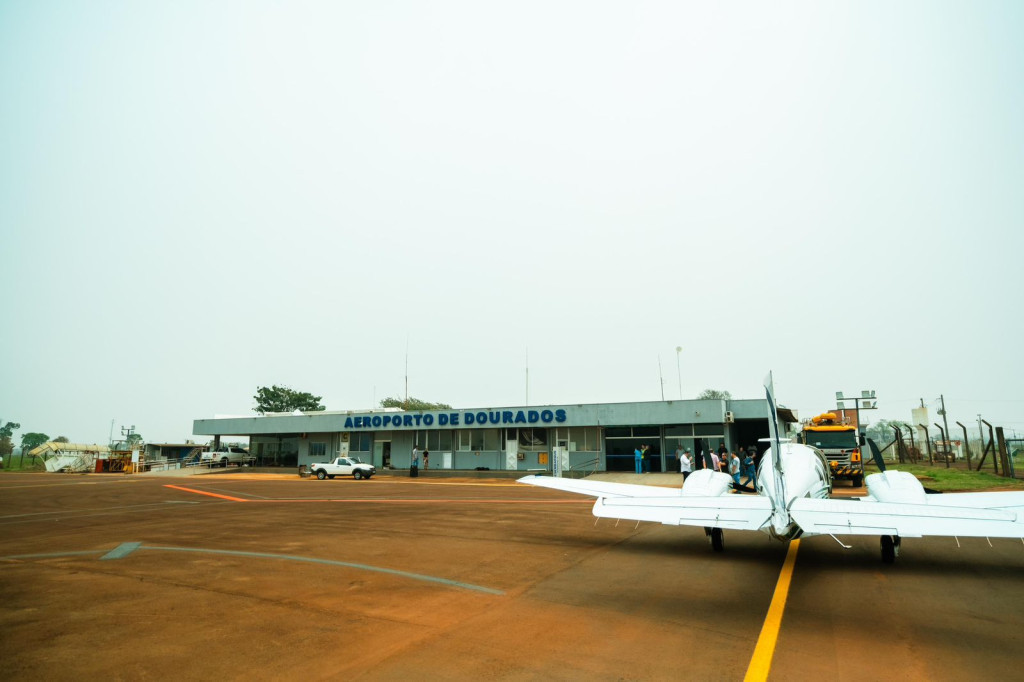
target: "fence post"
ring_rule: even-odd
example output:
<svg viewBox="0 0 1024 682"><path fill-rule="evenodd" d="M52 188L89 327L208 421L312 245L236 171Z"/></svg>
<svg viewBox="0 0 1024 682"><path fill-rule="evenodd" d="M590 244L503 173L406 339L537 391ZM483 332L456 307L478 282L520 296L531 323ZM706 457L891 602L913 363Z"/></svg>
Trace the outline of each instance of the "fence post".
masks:
<svg viewBox="0 0 1024 682"><path fill-rule="evenodd" d="M960 426L964 434L964 445L966 450L967 464L967 468L969 472L971 469L971 451L968 438L967 429L961 422L957 421L956 424Z"/></svg>
<svg viewBox="0 0 1024 682"><path fill-rule="evenodd" d="M1003 427L996 427L996 436L998 444L998 455L1003 467L1003 477L1014 477L1012 466L1010 463L1008 453Z"/></svg>
<svg viewBox="0 0 1024 682"><path fill-rule="evenodd" d="M934 464L933 455L932 449L930 443L930 435L928 432L928 426L919 423L918 427L923 429L925 434L925 440L927 448L930 466Z"/></svg>

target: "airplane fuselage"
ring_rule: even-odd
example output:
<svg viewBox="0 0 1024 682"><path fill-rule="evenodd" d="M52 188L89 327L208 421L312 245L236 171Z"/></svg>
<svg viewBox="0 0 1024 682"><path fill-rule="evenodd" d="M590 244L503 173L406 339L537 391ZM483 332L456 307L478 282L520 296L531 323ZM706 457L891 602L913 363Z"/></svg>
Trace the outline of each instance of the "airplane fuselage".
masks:
<svg viewBox="0 0 1024 682"><path fill-rule="evenodd" d="M778 468L774 465L771 447L764 454L756 483L757 492L771 499L773 507L769 531L773 536L783 539L790 539L801 535L801 529L792 519L789 512L790 503L796 498L813 498L828 499L832 489L830 469L827 460L820 451L805 445L786 442L779 444Z"/></svg>

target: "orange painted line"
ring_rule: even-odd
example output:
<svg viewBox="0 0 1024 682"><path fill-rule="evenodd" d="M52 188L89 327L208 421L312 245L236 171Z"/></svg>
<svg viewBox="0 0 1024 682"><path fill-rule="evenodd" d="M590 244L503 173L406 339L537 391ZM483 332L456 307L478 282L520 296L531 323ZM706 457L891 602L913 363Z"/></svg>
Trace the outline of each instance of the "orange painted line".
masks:
<svg viewBox="0 0 1024 682"><path fill-rule="evenodd" d="M183 487L167 484L163 487L166 487L192 493L209 496L216 498L237 502L246 502L251 501L246 499L233 497L209 492L207 492Z"/></svg>
<svg viewBox="0 0 1024 682"><path fill-rule="evenodd" d="M411 499L401 500L354 498L350 499L340 498L307 498L303 499L249 499L241 501L260 503L299 503L322 502L364 503L381 504L505 504L593 504L588 500L473 500L451 499Z"/></svg>

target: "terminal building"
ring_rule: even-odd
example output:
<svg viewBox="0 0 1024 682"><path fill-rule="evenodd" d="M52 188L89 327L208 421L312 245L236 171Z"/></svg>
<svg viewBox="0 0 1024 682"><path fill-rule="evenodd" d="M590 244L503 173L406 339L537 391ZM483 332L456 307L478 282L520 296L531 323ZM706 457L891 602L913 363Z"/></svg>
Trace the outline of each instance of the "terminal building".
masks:
<svg viewBox="0 0 1024 682"><path fill-rule="evenodd" d="M600 471L634 471L634 449L647 444L651 472L677 471L675 453L679 446L694 453L723 446L729 451L756 447L763 451L767 445L758 441L769 436L767 402L763 400L689 400L406 411L390 408L364 410L282 413L194 420L193 434L213 437L216 446L224 439L247 437L257 466L295 467L344 455L358 457L380 469L409 469L414 446L429 452L430 469L550 472L573 470ZM797 420L793 411L778 408L780 430L784 435Z"/></svg>

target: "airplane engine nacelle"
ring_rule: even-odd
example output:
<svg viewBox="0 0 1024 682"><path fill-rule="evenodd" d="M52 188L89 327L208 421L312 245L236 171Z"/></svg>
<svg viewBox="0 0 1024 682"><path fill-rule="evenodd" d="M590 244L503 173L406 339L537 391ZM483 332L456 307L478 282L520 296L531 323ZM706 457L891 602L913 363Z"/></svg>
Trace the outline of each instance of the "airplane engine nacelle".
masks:
<svg viewBox="0 0 1024 682"><path fill-rule="evenodd" d="M717 496L726 494L730 491L733 480L729 475L709 469L701 469L691 473L684 482L681 494L683 496Z"/></svg>
<svg viewBox="0 0 1024 682"><path fill-rule="evenodd" d="M892 470L866 476L866 485L870 496L881 502L887 502L917 504L927 504L927 495L921 483L911 474L907 472Z"/></svg>

